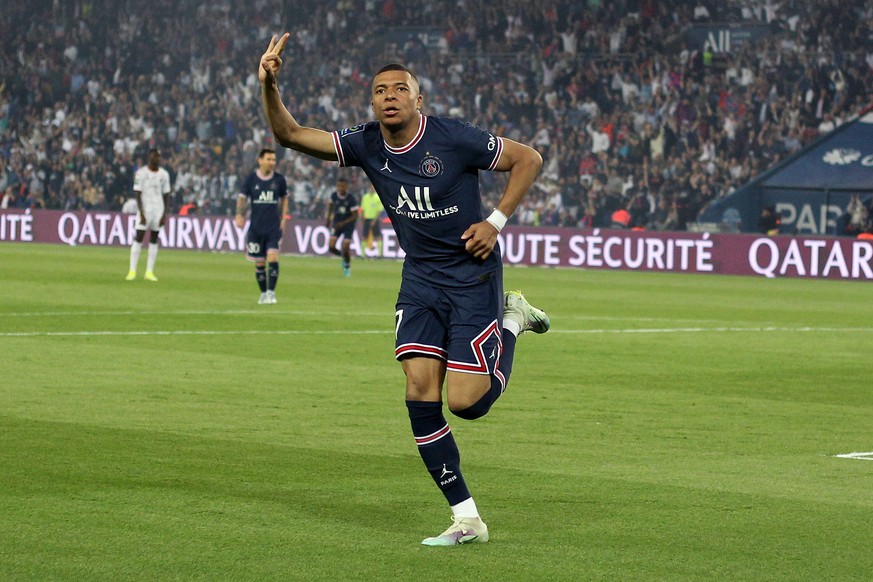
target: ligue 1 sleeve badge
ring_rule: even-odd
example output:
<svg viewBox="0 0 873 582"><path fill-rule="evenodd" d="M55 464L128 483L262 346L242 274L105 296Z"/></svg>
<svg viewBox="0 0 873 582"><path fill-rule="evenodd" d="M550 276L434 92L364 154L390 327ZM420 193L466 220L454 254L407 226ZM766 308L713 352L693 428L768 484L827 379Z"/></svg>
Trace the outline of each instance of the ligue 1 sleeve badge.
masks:
<svg viewBox="0 0 873 582"><path fill-rule="evenodd" d="M340 137L344 137L347 135L358 132L364 129L364 125L354 125L356 126L349 127L344 129L339 132Z"/></svg>
<svg viewBox="0 0 873 582"><path fill-rule="evenodd" d="M419 167L419 171L420 175L430 178L436 177L443 172L443 164L441 160L435 156L431 155L428 153L422 160Z"/></svg>

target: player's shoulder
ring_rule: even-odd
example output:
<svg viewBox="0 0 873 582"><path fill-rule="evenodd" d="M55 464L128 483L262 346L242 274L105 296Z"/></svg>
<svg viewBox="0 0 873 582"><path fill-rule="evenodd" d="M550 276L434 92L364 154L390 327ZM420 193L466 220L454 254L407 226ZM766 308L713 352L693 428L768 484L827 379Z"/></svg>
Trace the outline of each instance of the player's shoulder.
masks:
<svg viewBox="0 0 873 582"><path fill-rule="evenodd" d="M374 132L379 132L379 123L376 121L371 121L344 128L336 132L341 140L351 138L353 139L363 137L370 135Z"/></svg>
<svg viewBox="0 0 873 582"><path fill-rule="evenodd" d="M449 117L432 117L428 117L427 131L431 136L435 137L439 136L443 139L455 144L467 142L478 143L482 141L497 140L496 136L492 133L467 121Z"/></svg>
<svg viewBox="0 0 873 582"><path fill-rule="evenodd" d="M471 122L451 117L445 117L427 116L428 120L428 128L432 127L448 131L455 131L467 129L473 129L483 131L481 128L471 123Z"/></svg>

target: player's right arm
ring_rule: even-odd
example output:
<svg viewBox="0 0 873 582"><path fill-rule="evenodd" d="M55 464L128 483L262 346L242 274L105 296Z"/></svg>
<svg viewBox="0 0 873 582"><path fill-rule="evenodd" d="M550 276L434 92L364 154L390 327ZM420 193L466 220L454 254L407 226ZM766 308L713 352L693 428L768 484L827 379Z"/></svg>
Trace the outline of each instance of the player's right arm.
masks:
<svg viewBox="0 0 873 582"><path fill-rule="evenodd" d="M248 199L246 195L242 193L239 193L237 198L236 209L235 223L238 228L243 228L245 221L245 215Z"/></svg>
<svg viewBox="0 0 873 582"><path fill-rule="evenodd" d="M338 159L331 133L320 129L300 126L287 109L281 99L277 81L277 76L282 64L281 55L291 33L285 33L279 39L274 35L260 61L258 74L261 85L264 111L276 141L284 146L321 159L334 161Z"/></svg>
<svg viewBox="0 0 873 582"><path fill-rule="evenodd" d="M135 196L137 204L139 219L139 223L143 225L146 224L141 191L139 190L135 190Z"/></svg>
<svg viewBox="0 0 873 582"><path fill-rule="evenodd" d="M139 220L139 224L145 224L144 207L142 197L142 178L141 174L138 170L134 176L134 181L133 190L136 201Z"/></svg>

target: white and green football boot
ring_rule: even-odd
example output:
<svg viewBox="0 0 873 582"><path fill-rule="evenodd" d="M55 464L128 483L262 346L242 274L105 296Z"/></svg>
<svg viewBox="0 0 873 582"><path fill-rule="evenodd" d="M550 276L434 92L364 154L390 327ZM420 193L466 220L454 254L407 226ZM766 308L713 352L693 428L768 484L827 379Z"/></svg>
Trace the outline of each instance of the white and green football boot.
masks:
<svg viewBox="0 0 873 582"><path fill-rule="evenodd" d="M531 331L538 334L546 333L550 328L550 319L544 311L533 306L528 302L520 291L509 291L505 293L504 312L504 317L514 321L519 324L522 334L526 331Z"/></svg>
<svg viewBox="0 0 873 582"><path fill-rule="evenodd" d="M488 542L489 538L488 528L481 518L475 517L453 517L453 524L448 529L438 536L426 538L420 544L430 546L452 546L471 543L483 543Z"/></svg>

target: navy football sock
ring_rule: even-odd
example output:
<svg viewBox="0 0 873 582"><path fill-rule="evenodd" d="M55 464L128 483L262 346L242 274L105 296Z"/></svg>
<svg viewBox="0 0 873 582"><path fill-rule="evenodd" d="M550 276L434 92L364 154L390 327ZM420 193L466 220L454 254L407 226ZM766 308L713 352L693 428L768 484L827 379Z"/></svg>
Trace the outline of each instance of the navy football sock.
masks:
<svg viewBox="0 0 873 582"><path fill-rule="evenodd" d="M499 360L498 371L503 375L502 390L505 390L508 385L512 369L517 339L517 336L508 330L504 329L501 336L502 342L502 352ZM494 379L492 374L492 384Z"/></svg>
<svg viewBox="0 0 873 582"><path fill-rule="evenodd" d="M471 497L460 470L460 454L448 424L442 412L442 403L413 401L406 401L413 433L420 455L427 469L451 506L456 505Z"/></svg>
<svg viewBox="0 0 873 582"><path fill-rule="evenodd" d="M491 387L478 401L469 407L458 411L452 410L452 413L461 418L468 420L473 420L484 416L507 387L512 368L517 337L505 329L502 336L502 350L497 368L491 376Z"/></svg>
<svg viewBox="0 0 873 582"><path fill-rule="evenodd" d="M256 265L256 278L259 287L262 293L267 291L267 284L266 267L263 265Z"/></svg>
<svg viewBox="0 0 873 582"><path fill-rule="evenodd" d="M275 290L277 282L279 275L279 262L268 262L269 269L268 290Z"/></svg>

